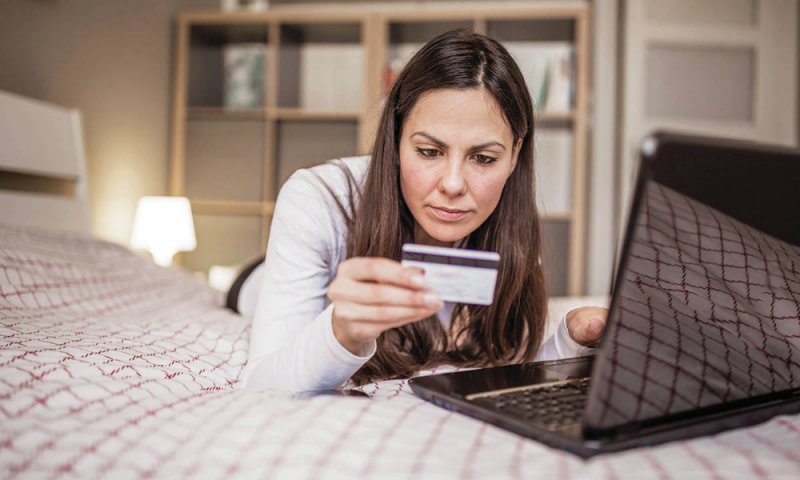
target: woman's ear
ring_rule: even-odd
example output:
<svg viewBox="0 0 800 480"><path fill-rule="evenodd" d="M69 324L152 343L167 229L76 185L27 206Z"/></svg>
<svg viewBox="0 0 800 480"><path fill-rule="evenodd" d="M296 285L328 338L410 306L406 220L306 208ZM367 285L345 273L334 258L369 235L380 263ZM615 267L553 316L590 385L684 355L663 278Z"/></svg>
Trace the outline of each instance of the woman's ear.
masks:
<svg viewBox="0 0 800 480"><path fill-rule="evenodd" d="M520 137L515 143L512 152L512 167L509 173L509 177L516 167L523 140Z"/></svg>

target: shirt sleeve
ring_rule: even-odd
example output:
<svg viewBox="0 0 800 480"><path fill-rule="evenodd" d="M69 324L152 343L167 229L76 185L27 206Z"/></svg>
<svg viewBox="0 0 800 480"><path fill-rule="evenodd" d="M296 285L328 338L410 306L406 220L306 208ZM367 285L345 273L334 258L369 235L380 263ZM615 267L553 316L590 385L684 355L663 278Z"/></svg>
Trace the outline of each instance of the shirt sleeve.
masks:
<svg viewBox="0 0 800 480"><path fill-rule="evenodd" d="M306 170L299 170L285 183L279 194L272 222L262 281L254 314L247 365L244 373L245 385L250 388L266 388L295 392L338 388L373 355L376 347L374 343L359 355L354 355L341 345L333 334L332 321L333 305L329 305L326 295L328 285L335 275L343 234L344 223L329 194L321 184L321 180Z"/></svg>
<svg viewBox="0 0 800 480"><path fill-rule="evenodd" d="M534 361L542 361L562 359L587 355L592 353L595 349L590 347L586 347L574 341L571 337L568 330L566 319L568 315L572 310L569 310L562 318L552 336L541 344Z"/></svg>

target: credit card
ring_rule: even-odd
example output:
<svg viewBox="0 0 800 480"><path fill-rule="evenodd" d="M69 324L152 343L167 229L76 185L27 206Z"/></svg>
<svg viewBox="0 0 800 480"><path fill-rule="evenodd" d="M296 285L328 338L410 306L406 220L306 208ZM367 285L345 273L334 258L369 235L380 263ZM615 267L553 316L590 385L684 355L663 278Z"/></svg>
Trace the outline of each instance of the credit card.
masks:
<svg viewBox="0 0 800 480"><path fill-rule="evenodd" d="M499 254L495 252L429 246L414 244L405 244L402 248L401 264L405 266L415 266L423 269L426 286L440 296L443 301L466 304L490 305L493 299L500 258Z"/></svg>

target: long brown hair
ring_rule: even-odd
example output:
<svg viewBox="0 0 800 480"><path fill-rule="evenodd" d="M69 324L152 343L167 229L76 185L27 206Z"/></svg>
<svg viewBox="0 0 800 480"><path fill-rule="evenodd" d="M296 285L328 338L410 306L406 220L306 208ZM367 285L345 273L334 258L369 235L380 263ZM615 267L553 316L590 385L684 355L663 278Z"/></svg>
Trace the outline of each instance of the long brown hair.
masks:
<svg viewBox="0 0 800 480"><path fill-rule="evenodd" d="M378 339L377 353L351 378L357 385L379 379L408 377L421 369L445 363L472 366L501 364L533 358L542 340L546 312L547 294L540 258L541 243L539 218L535 202L533 152L534 119L531 98L519 68L505 48L491 38L457 29L436 37L418 51L398 76L389 92L378 128L370 162L364 182L359 189L348 170L351 194L360 194L359 204L348 212L337 202L348 223L347 257L383 257L400 260L402 244L413 241L414 219L401 194L399 175L399 145L405 120L422 94L435 90L483 88L494 96L513 132L514 142L523 139L516 167L507 181L497 207L484 223L461 243L464 248L497 251L501 257L493 304L487 306L455 305L449 333L435 316L384 332Z"/></svg>

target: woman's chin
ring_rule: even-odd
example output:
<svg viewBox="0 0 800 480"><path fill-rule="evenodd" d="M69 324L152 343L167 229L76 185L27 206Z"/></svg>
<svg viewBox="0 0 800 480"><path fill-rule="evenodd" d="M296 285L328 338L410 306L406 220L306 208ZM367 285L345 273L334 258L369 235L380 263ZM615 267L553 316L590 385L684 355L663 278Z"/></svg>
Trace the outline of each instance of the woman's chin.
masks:
<svg viewBox="0 0 800 480"><path fill-rule="evenodd" d="M461 241L471 233L478 225L471 225L475 222L468 221L464 222L445 222L435 219L427 218L421 223L415 221L414 236L414 242L427 245L449 247Z"/></svg>
<svg viewBox="0 0 800 480"><path fill-rule="evenodd" d="M470 233L460 229L456 230L451 228L446 229L436 229L429 233L426 231L422 236L422 238L416 239L416 242L434 246L441 246L448 247L453 245L460 241Z"/></svg>

